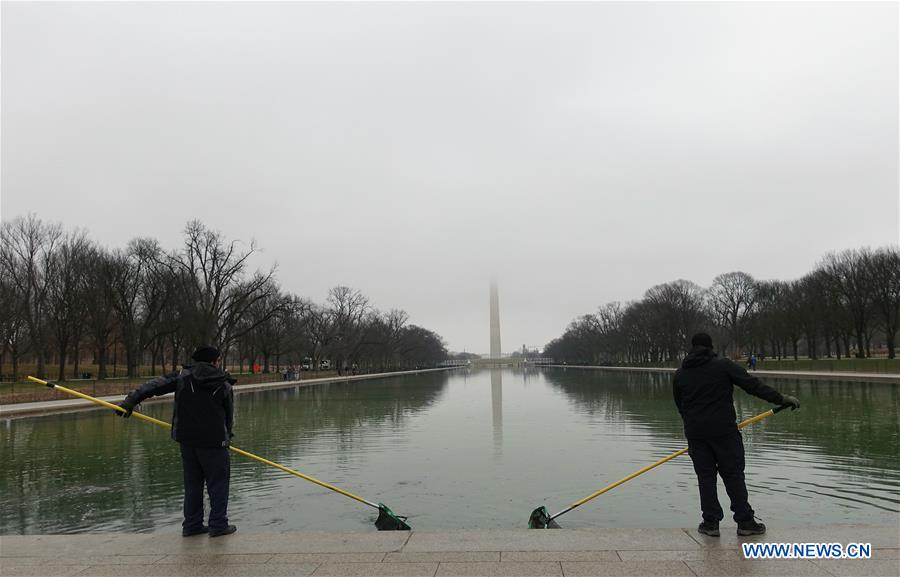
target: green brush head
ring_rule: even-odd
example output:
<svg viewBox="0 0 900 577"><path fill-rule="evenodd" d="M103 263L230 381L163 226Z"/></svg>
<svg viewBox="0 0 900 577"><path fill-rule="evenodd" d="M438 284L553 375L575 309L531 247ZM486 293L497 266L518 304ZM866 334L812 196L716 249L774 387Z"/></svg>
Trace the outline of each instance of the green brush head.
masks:
<svg viewBox="0 0 900 577"><path fill-rule="evenodd" d="M552 518L544 505L535 509L531 514L529 518L528 527L533 529L561 528Z"/></svg>
<svg viewBox="0 0 900 577"><path fill-rule="evenodd" d="M375 526L379 531L394 530L402 530L407 531L412 529L406 522L407 517L396 515L390 508L379 502L379 515L375 522Z"/></svg>

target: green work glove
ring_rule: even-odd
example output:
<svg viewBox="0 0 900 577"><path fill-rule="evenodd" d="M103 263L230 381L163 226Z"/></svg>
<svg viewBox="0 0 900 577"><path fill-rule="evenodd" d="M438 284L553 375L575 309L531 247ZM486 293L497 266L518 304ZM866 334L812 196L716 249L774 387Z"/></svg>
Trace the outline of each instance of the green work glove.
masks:
<svg viewBox="0 0 900 577"><path fill-rule="evenodd" d="M123 412L117 410L115 411L116 415L125 418L129 418L132 414L135 405L133 404L126 398L126 399L116 405L126 410Z"/></svg>
<svg viewBox="0 0 900 577"><path fill-rule="evenodd" d="M792 411L800 408L800 401L796 397L789 395L783 395L783 406L790 406Z"/></svg>

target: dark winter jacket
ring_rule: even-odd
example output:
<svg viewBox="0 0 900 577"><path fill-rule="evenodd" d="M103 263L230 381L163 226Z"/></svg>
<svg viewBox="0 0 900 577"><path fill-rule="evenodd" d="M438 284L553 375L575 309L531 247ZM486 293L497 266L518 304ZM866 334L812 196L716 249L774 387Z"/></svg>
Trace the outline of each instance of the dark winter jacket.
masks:
<svg viewBox="0 0 900 577"><path fill-rule="evenodd" d="M177 442L196 447L227 447L232 436L233 420L233 393L232 386L236 381L225 371L208 363L198 362L191 366L186 366L181 370L149 381L128 395L125 402L133 407L147 398L175 392L175 403L172 421L172 438Z"/></svg>
<svg viewBox="0 0 900 577"><path fill-rule="evenodd" d="M675 402L684 422L684 431L687 438L707 438L724 436L737 430L736 417L733 401L733 385L737 385L750 394L780 406L784 401L782 395L774 389L766 385L731 360L719 358L715 352L705 347L695 347L683 361L681 368L677 370L674 377L673 388Z"/></svg>

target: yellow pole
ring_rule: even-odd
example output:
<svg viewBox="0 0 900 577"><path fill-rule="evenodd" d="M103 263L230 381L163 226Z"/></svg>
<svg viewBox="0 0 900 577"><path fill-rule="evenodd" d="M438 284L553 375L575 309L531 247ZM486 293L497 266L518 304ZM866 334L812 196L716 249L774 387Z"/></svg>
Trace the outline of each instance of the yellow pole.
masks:
<svg viewBox="0 0 900 577"><path fill-rule="evenodd" d="M665 463L687 452L689 448L684 448L651 464L609 485L574 503L565 509L554 515L550 519L554 519L571 510L645 473L656 467ZM773 415L784 407L777 407L745 420L738 424L736 428L740 429Z"/></svg>
<svg viewBox="0 0 900 577"><path fill-rule="evenodd" d="M233 452L279 469L283 471L306 480L375 508L379 510L380 506L361 497L309 476L269 460L233 446L228 447ZM30 376L27 376L29 380L95 403L116 411L127 413L125 409L119 406L66 387ZM137 412L132 412L132 416L164 428L171 429L171 424Z"/></svg>

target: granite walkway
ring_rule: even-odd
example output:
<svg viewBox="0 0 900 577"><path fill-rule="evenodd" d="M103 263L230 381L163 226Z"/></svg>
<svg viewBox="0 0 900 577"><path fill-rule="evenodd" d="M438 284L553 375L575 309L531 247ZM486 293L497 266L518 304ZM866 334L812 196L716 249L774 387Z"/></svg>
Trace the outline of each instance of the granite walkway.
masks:
<svg viewBox="0 0 900 577"><path fill-rule="evenodd" d="M205 536L184 538L176 534L97 534L0 537L0 574L4 577L44 576L149 577L194 576L430 577L659 576L669 577L744 576L900 576L900 527L845 525L772 529L765 537L737 538L729 524L723 524L723 536L719 539L700 536L692 529L606 529L427 531L344 533L312 532L265 533L243 532L213 540ZM872 543L871 560L745 560L739 550L741 541L782 542Z"/></svg>

